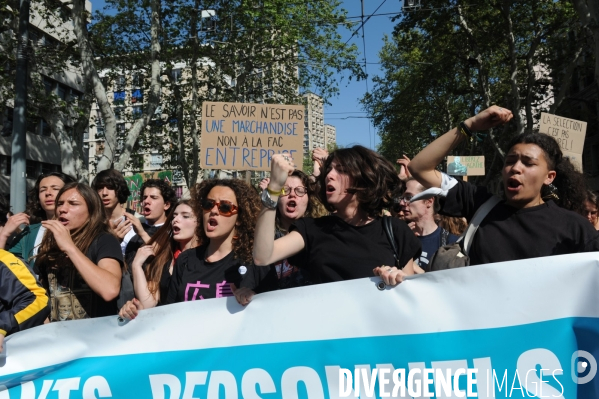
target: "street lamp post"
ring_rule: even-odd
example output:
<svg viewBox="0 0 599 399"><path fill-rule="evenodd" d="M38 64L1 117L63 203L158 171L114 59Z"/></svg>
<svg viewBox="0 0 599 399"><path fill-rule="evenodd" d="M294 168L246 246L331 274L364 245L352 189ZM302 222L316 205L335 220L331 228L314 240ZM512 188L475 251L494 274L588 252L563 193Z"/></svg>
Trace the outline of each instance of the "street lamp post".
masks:
<svg viewBox="0 0 599 399"><path fill-rule="evenodd" d="M10 201L12 212L17 213L25 210L26 196L26 123L27 97L27 75L28 61L27 57L28 37L28 29L30 9L30 0L20 0L19 15L19 32L17 52L17 65L15 87L15 96L13 120L13 131L11 159Z"/></svg>

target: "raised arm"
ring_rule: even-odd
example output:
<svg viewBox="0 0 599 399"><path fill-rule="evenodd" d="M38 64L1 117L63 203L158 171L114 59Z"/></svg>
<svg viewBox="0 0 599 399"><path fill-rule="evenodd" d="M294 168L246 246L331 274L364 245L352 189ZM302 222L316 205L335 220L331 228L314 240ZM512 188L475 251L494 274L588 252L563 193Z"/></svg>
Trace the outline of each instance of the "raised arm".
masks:
<svg viewBox="0 0 599 399"><path fill-rule="evenodd" d="M253 254L254 262L257 266L265 266L277 261L287 258L301 251L305 245L302 237L298 232L293 232L275 241L274 236L275 228L276 206L273 208L269 208L263 205L256 224L255 233ZM273 156L271 164L271 179L267 189L271 199L275 202L277 202L282 189L288 176L294 171L295 167L293 160L288 154L278 154Z"/></svg>
<svg viewBox="0 0 599 399"><path fill-rule="evenodd" d="M57 220L42 221L42 226L46 227L50 233L52 233L60 249L68 256L83 279L95 293L99 295L105 301L112 301L117 297L120 291L121 277L121 265L116 259L110 258L101 258L96 265L76 246L72 240L69 230Z"/></svg>
<svg viewBox="0 0 599 399"><path fill-rule="evenodd" d="M134 259L131 265L131 275L132 273L135 296L142 304L144 309L156 307L160 298L160 292L157 288L154 295L150 291L143 268L143 265L150 256L155 256L154 247L151 245L145 245L138 250Z"/></svg>
<svg viewBox="0 0 599 399"><path fill-rule="evenodd" d="M450 152L460 144L468 136L462 132L460 128L453 128L427 146L419 153L414 158L408 165L408 169L413 177L426 188L433 187L440 187L442 179L441 174L436 168ZM493 127L507 123L513 116L511 111L497 106L491 106L491 107L472 117L464 121L465 126L471 131L475 132L489 129Z"/></svg>

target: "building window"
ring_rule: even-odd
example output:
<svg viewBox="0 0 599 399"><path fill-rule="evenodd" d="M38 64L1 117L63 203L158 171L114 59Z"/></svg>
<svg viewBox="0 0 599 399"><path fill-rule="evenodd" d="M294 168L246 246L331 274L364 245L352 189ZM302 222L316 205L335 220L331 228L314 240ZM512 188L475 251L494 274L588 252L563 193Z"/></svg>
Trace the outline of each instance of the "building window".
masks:
<svg viewBox="0 0 599 399"><path fill-rule="evenodd" d="M54 88L54 81L53 81L48 78L44 77L43 82L47 94L48 94L52 92Z"/></svg>
<svg viewBox="0 0 599 399"><path fill-rule="evenodd" d="M60 84L57 84L57 91L56 93L59 98L63 100L67 99L66 98L68 89L64 86Z"/></svg>
<svg viewBox="0 0 599 399"><path fill-rule="evenodd" d="M44 174L52 172L56 172L60 171L60 167L61 166L47 163L41 163L41 173Z"/></svg>
<svg viewBox="0 0 599 399"><path fill-rule="evenodd" d="M125 123L118 123L117 125L116 123L116 127L117 135L120 136L124 136L125 134Z"/></svg>
<svg viewBox="0 0 599 399"><path fill-rule="evenodd" d="M116 107L114 110L115 118L118 120L123 120L124 118L124 107Z"/></svg>
<svg viewBox="0 0 599 399"><path fill-rule="evenodd" d="M139 89L135 89L137 90L133 90L132 93L131 103L139 103L143 102L143 90Z"/></svg>
<svg viewBox="0 0 599 399"><path fill-rule="evenodd" d="M51 135L51 131L50 126L43 118L41 119L40 120L40 134L43 136L50 137Z"/></svg>
<svg viewBox="0 0 599 399"><path fill-rule="evenodd" d="M132 107L132 117L135 119L141 118L143 114L143 110L141 105L136 105Z"/></svg>
<svg viewBox="0 0 599 399"><path fill-rule="evenodd" d="M6 176L10 176L11 172L11 157L9 156L4 155L0 155L0 174Z"/></svg>
<svg viewBox="0 0 599 399"><path fill-rule="evenodd" d="M26 160L26 177L31 178L36 178L39 174L39 163L31 160Z"/></svg>
<svg viewBox="0 0 599 399"><path fill-rule="evenodd" d="M155 168L160 168L162 165L162 155L158 154L151 154L150 167Z"/></svg>
<svg viewBox="0 0 599 399"><path fill-rule="evenodd" d="M124 75L120 75L116 77L115 82L115 91L124 91L126 82L126 79Z"/></svg>
<svg viewBox="0 0 599 399"><path fill-rule="evenodd" d="M4 137L10 136L12 135L13 127L13 125L14 109L6 106L4 115L4 119L2 123L2 127L1 136L6 136Z"/></svg>
<svg viewBox="0 0 599 399"><path fill-rule="evenodd" d="M172 81L175 83L179 82L181 78L182 74L182 70L180 69L173 69L171 72Z"/></svg>
<svg viewBox="0 0 599 399"><path fill-rule="evenodd" d="M70 89L69 101L77 101L81 100L82 96L82 93L72 89Z"/></svg>
<svg viewBox="0 0 599 399"><path fill-rule="evenodd" d="M140 73L136 73L133 75L132 82L132 86L135 87L140 87L143 85L144 75Z"/></svg>
<svg viewBox="0 0 599 399"><path fill-rule="evenodd" d="M119 91L115 91L114 94L114 101L113 101L115 105L124 105L125 100L126 96L126 92L123 90Z"/></svg>

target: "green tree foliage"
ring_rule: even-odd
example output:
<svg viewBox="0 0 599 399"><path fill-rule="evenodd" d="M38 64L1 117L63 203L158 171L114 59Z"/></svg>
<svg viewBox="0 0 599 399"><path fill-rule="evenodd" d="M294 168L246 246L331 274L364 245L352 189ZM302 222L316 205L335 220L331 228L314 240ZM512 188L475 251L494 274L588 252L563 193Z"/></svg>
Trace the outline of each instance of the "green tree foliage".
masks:
<svg viewBox="0 0 599 399"><path fill-rule="evenodd" d="M343 44L338 30L351 26L337 0L298 1L276 0L222 0L218 1L188 0L177 2L163 1L161 13L161 76L162 90L159 110L134 147L133 154L152 148L163 154L164 166L182 171L188 185L194 184L200 174L198 162L201 130L201 104L205 101L216 101L301 104L301 89L310 89L327 99L337 94L339 82L335 80L335 72L348 71L352 77L363 78L364 74L357 60L356 46ZM113 79L117 69L139 70L147 67L147 52L151 42L147 34L150 24L147 2L136 0L110 0L104 13L96 13L94 25L90 29L95 54L103 56L98 65L108 71L107 80ZM214 16L202 19L202 10L214 10Z"/></svg>
<svg viewBox="0 0 599 399"><path fill-rule="evenodd" d="M508 126L483 133L479 139L462 145L455 153L466 155L486 155L486 169L489 177L500 168L503 153L501 148L514 134L533 130L541 111L547 111L561 81L567 80L567 67L573 58L581 36L575 12L570 3L545 0L530 2L518 2L510 0L494 0L468 5L458 0L430 0L422 9L401 14L392 36L386 39L380 54L384 75L374 78L375 88L361 100L379 130L381 138L379 149L387 158L396 159L405 154L412 156L439 135L456 126L462 120L495 103L510 109L516 117Z"/></svg>

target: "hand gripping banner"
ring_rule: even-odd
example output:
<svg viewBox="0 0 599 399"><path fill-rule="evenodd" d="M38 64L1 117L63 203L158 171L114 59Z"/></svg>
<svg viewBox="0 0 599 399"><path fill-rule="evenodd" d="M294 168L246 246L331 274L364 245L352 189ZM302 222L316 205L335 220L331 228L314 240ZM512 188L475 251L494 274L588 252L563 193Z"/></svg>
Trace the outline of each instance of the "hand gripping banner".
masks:
<svg viewBox="0 0 599 399"><path fill-rule="evenodd" d="M183 399L202 398L356 398L408 397L549 398L586 399L599 398L599 379L596 375L599 356L599 253L589 253L492 264L415 276L393 288L381 286L378 277L292 289L258 295L245 309L233 297L177 304L144 311L133 321L120 323L116 317L53 323L7 337L5 355L0 364L0 399L135 398Z"/></svg>

